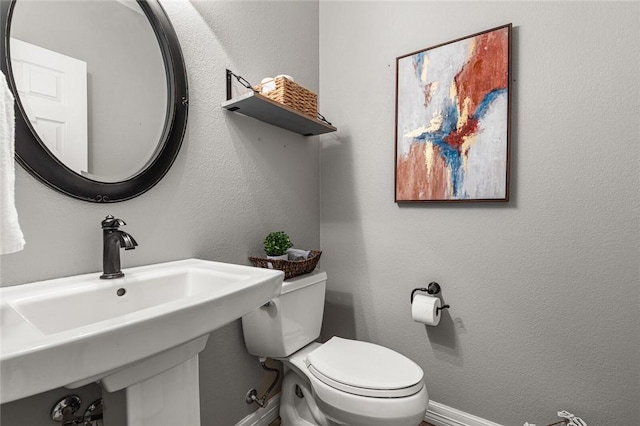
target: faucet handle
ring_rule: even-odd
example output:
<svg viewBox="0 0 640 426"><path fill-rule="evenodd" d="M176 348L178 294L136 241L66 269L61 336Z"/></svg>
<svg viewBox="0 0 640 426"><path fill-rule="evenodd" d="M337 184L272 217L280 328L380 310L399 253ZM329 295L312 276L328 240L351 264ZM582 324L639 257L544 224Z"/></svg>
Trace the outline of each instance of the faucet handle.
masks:
<svg viewBox="0 0 640 426"><path fill-rule="evenodd" d="M115 218L113 215L107 215L105 219L101 222L102 228L118 228L119 226L126 225L126 224L123 220Z"/></svg>

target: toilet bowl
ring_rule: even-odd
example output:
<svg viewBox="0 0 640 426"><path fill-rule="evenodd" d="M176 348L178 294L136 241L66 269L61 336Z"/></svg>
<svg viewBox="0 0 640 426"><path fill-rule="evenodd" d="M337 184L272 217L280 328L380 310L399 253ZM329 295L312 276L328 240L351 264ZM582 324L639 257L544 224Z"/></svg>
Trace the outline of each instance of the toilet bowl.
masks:
<svg viewBox="0 0 640 426"><path fill-rule="evenodd" d="M308 407L310 400L308 394L312 396L309 412L316 413L314 405L327 420L326 424L318 420L320 416L314 415L310 425L318 425L389 426L416 426L424 419L428 398L422 371L416 364L396 352L381 346L368 343L334 337L324 344L312 343L289 357L281 360L292 370L287 373L283 387L280 412L283 426L305 424L296 421L301 411L300 397L296 395L295 385L301 389Z"/></svg>
<svg viewBox="0 0 640 426"><path fill-rule="evenodd" d="M283 361L287 372L283 381L280 405L280 415L283 426L341 425L364 426L417 426L424 418L428 402L428 395L421 368L408 358L388 348L371 343L337 337L333 337L323 344L313 341L319 336L322 320L327 274L317 270L310 274L284 281L280 296L264 306L246 315L242 319L245 342L249 353L261 357L269 357Z"/></svg>

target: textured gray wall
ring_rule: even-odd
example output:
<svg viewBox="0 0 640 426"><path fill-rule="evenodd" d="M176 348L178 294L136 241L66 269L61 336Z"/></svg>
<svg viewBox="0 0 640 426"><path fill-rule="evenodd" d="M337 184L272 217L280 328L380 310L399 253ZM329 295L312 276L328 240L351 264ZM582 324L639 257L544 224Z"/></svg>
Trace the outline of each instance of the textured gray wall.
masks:
<svg viewBox="0 0 640 426"><path fill-rule="evenodd" d="M322 136L321 221L323 264L329 275L324 335L346 335L387 345L409 356L423 367L432 400L504 425L521 425L526 421L549 425L560 408L581 415L589 425L640 425L639 334L639 130L640 4L633 2L320 2L320 79L322 111L338 128L338 133ZM514 23L512 201L507 204L398 206L394 201L394 149L395 57L508 23ZM426 327L410 320L409 291L432 280L441 282L444 300L452 306L437 328Z"/></svg>
<svg viewBox="0 0 640 426"><path fill-rule="evenodd" d="M191 257L247 264L249 255L261 254L263 237L271 230L287 230L297 247L319 248L319 146L317 137L307 138L222 109L220 105L225 99L225 68L230 68L255 84L263 77L286 73L311 90L318 89L318 2L221 2L173 0L162 2L180 38L189 78L190 100L188 131L178 158L166 177L154 188L138 198L119 204L99 205L77 201L49 189L18 167L16 181L17 208L27 244L24 251L0 257L2 285L16 285L42 279L99 271L102 266L101 221L109 212L127 221L126 229L141 245L135 250L122 253L123 268ZM246 353L238 320L212 334L207 347L200 357L202 425L232 425L256 408L244 403L245 393L252 387L260 387L264 377L256 358ZM11 426L56 424L46 418L57 397L72 393L64 388L2 406L1 425ZM93 387L81 388L79 394L88 404L97 391ZM119 404L112 405L112 412L121 409Z"/></svg>

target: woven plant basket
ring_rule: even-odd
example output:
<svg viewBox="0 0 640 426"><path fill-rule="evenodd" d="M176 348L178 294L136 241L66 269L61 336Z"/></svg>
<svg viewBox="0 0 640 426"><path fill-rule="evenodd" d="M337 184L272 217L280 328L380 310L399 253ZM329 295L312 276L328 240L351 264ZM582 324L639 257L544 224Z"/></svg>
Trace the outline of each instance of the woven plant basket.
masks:
<svg viewBox="0 0 640 426"><path fill-rule="evenodd" d="M317 95L294 82L284 77L277 77L275 80L275 89L266 93L262 93L262 84L255 87L255 90L262 95L284 105L285 105L303 114L315 119L317 118Z"/></svg>
<svg viewBox="0 0 640 426"><path fill-rule="evenodd" d="M249 259L255 267L280 270L284 271L286 280L294 277L312 272L316 267L322 253L321 251L311 250L311 253L308 259L297 261L281 260L277 260L265 258L253 257L249 257Z"/></svg>

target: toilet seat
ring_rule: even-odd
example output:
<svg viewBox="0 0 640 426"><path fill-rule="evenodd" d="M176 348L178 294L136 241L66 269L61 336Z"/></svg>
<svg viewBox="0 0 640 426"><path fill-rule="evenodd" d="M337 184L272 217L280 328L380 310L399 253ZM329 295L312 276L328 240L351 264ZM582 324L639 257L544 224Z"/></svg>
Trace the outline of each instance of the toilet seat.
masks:
<svg viewBox="0 0 640 426"><path fill-rule="evenodd" d="M281 359L287 366L296 372L297 377L310 383L313 395L314 402L323 414L337 424L346 424L354 426L414 426L423 421L429 399L427 389L422 380L417 384L419 390L413 395L402 397L375 397L359 395L363 391L362 387L352 387L347 391L343 391L319 379L317 375L312 373L309 367L314 360L321 364L323 359L322 352L316 352L333 340L338 338L334 338L323 344L313 342L290 356ZM366 348L370 346L359 346L362 342L356 342L356 350L362 357L362 352L358 351L357 347ZM364 350L366 356L370 357L371 352ZM418 366L419 376L424 376ZM297 424L292 419L289 424ZM315 352L315 356L308 357ZM353 349L352 344L348 347ZM378 370L376 375L381 374ZM308 397L302 400L307 401ZM283 409L281 404L281 414Z"/></svg>
<svg viewBox="0 0 640 426"><path fill-rule="evenodd" d="M417 394L424 387L422 370L417 364L404 356L388 348L370 343L333 337L321 346L311 352L306 356L305 363L310 373L321 382L335 389L359 396L381 398L402 398Z"/></svg>

